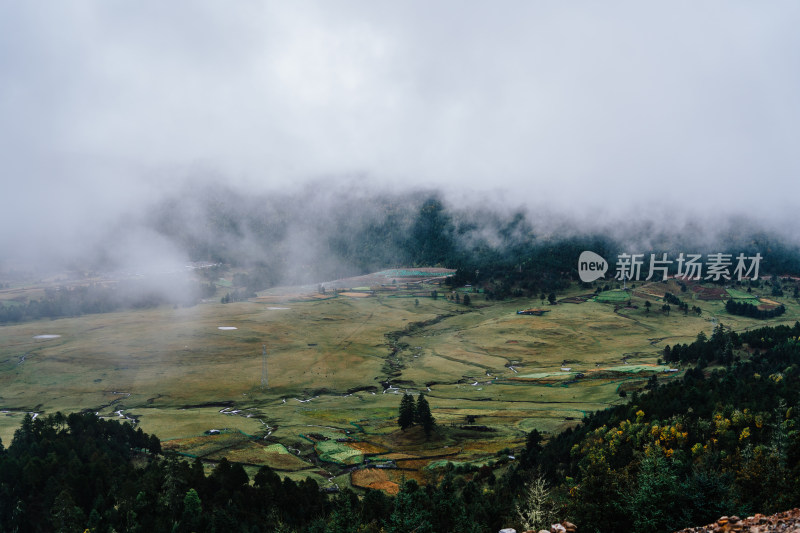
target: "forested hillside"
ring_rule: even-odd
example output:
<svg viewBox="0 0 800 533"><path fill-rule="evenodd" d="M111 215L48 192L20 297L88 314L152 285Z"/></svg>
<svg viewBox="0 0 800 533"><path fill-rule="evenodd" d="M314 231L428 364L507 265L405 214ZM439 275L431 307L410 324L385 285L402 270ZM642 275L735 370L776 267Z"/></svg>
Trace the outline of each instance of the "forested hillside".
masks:
<svg viewBox="0 0 800 533"><path fill-rule="evenodd" d="M192 260L205 260L245 266L255 271L251 283L256 290L275 283L314 282L370 272L394 266L444 266L460 270L459 280L497 284L498 296L506 296L513 290L534 291L557 286L561 279L577 279L577 258L583 250L593 250L613 263L619 252L638 253L761 253L763 271L777 274L800 273L800 248L753 221L720 220L715 227L682 232L665 223L652 220L593 220L591 225L576 223L569 215L551 211L533 213L526 208L472 200L454 201L447 193L435 190L391 193L309 187L302 193L245 196L223 186L199 187L153 206L144 216L145 223L188 253Z"/></svg>
<svg viewBox="0 0 800 533"><path fill-rule="evenodd" d="M711 522L720 516L775 512L799 505L800 497L797 481L800 472L800 323L793 326L766 327L739 334L718 327L711 339L699 334L696 342L671 351L673 358L725 365L709 372L696 368L687 370L683 380L659 387L657 378L651 378L647 393L634 395L626 405L591 415L574 431L566 431L541 448L535 438L530 439L524 463L528 472L539 472L556 487L554 493L562 504L561 511L583 527L580 531L672 531L687 526Z"/></svg>

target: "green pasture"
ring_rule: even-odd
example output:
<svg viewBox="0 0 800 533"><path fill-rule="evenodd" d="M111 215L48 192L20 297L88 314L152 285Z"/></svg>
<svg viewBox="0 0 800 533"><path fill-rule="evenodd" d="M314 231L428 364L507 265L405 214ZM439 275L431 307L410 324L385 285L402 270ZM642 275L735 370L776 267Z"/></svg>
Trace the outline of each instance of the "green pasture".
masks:
<svg viewBox="0 0 800 533"><path fill-rule="evenodd" d="M617 290L611 290L598 293L595 297L595 301L606 303L619 303L626 302L631 300L631 295L629 291Z"/></svg>
<svg viewBox="0 0 800 533"><path fill-rule="evenodd" d="M736 289L728 288L727 287L726 291L731 297L737 300L757 300L757 295Z"/></svg>
<svg viewBox="0 0 800 533"><path fill-rule="evenodd" d="M645 308L643 298L631 297L632 307L616 308L597 301L549 306L545 316L516 315L517 309L541 305L537 298L492 302L475 293L470 308L441 298L394 298L388 295L361 299L337 297L321 300L294 301L276 306L247 302L122 312L0 326L0 412L0 439L7 446L26 411L46 414L90 409L110 418L134 417L144 431L153 433L180 452L216 460L226 455L247 464L267 464L295 476L319 476L320 467L336 477L343 465L360 463L365 454L335 439L348 435L391 452L444 454L456 461L482 461L504 448L523 447L526 433L533 429L553 433L576 423L587 413L620 403L619 388L641 386L652 371L666 344L689 343L703 330L708 336L719 321L738 330L781 323L792 324L800 317L800 308L792 298L779 298L788 310L779 320L760 321L726 314L723 302L694 302L702 308L701 316ZM440 427L430 441L411 429L401 433L396 423L397 409L403 392L425 393ZM483 433L460 429L469 414L494 431ZM261 388L262 344L267 346L268 387ZM331 438L314 443L300 436L318 432ZM631 298L624 291L607 291L600 294L614 298ZM210 429L227 430L218 439L203 433ZM559 297L586 293L578 287ZM38 335L61 335L52 339L34 339Z"/></svg>

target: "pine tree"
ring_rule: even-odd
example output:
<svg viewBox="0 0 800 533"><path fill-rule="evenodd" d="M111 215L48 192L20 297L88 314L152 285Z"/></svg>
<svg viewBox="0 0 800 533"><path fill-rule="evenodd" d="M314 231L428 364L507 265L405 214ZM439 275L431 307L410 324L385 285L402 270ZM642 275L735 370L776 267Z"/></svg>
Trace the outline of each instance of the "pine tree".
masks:
<svg viewBox="0 0 800 533"><path fill-rule="evenodd" d="M426 436L431 436L430 435L435 424L435 421L431 413L430 406L422 393L420 393L417 399L415 415L415 422L419 423L422 426Z"/></svg>
<svg viewBox="0 0 800 533"><path fill-rule="evenodd" d="M413 480L409 480L404 485L395 499L394 509L387 524L386 531L390 533L405 533L413 531L429 533L434 532L430 508L430 500L425 490L420 489L419 485Z"/></svg>
<svg viewBox="0 0 800 533"><path fill-rule="evenodd" d="M408 427L412 426L416 417L416 411L413 396L407 393L403 395L400 405L398 421L398 425L404 430Z"/></svg>
<svg viewBox="0 0 800 533"><path fill-rule="evenodd" d="M187 491L183 501L184 509L180 524L183 531L193 531L198 528L201 516L202 508L200 497L195 489L192 488Z"/></svg>

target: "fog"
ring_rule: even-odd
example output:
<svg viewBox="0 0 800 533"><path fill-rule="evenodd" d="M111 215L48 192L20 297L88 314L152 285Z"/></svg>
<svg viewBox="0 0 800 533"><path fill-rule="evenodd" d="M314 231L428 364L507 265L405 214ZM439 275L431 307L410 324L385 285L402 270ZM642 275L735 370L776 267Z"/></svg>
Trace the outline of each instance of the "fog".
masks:
<svg viewBox="0 0 800 533"><path fill-rule="evenodd" d="M279 228L281 247L265 250L245 227L229 242L258 262L265 253L299 266L321 260L329 233L360 222L379 224L383 195L420 199L437 191L449 206L490 217L525 212L538 235L609 232L654 248L677 236L702 244L723 233L774 231L791 240L800 234L793 207L800 192L795 142L800 136L800 33L800 6L791 2L675 2L661 6L633 2L552 4L512 2L496 5L457 2L376 4L371 2L239 2L234 5L212 1L123 3L94 1L42 4L5 2L0 4L0 168L4 201L0 213L0 263L54 266L88 263L115 268L167 270L198 255L186 243L224 238L207 222L214 193L253 212L264 210L263 224L292 221ZM181 239L164 229L169 215L184 233Z"/></svg>

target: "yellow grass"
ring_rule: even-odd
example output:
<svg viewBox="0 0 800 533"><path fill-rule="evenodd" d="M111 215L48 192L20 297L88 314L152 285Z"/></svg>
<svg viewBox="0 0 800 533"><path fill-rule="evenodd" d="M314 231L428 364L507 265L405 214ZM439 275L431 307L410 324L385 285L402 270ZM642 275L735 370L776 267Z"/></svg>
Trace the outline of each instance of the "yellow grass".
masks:
<svg viewBox="0 0 800 533"><path fill-rule="evenodd" d="M361 468L363 469L354 470L351 474L351 483L356 486L366 487L372 483L384 481L388 481L388 477L385 469L367 468Z"/></svg>

